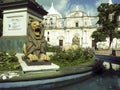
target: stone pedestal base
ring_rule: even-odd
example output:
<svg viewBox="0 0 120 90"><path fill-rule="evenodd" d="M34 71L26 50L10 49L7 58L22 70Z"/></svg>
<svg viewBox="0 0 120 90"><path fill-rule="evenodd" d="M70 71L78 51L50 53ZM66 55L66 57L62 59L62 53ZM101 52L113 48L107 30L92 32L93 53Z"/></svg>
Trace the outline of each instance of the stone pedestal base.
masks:
<svg viewBox="0 0 120 90"><path fill-rule="evenodd" d="M55 64L51 63L51 65L34 65L28 66L25 62L24 66L22 63L21 67L22 65L23 72L35 72L42 71L46 71L49 70L47 71L54 70L58 70L59 68L60 67Z"/></svg>
<svg viewBox="0 0 120 90"><path fill-rule="evenodd" d="M4 51L15 50L17 52L22 53L22 49L23 45L24 44L26 40L26 36L4 36L0 38L0 51Z"/></svg>
<svg viewBox="0 0 120 90"><path fill-rule="evenodd" d="M52 63L48 65L29 65L31 66L27 65L27 63L23 60L22 60L21 56L23 55L21 54L17 54L17 56L19 59L20 64L22 68L23 72L32 72L45 71L55 70L59 70L60 67L57 65L53 63Z"/></svg>
<svg viewBox="0 0 120 90"><path fill-rule="evenodd" d="M27 65L29 66L42 65L51 65L51 62L46 60L47 61L43 60L45 61L31 61L31 62L28 60L24 60Z"/></svg>

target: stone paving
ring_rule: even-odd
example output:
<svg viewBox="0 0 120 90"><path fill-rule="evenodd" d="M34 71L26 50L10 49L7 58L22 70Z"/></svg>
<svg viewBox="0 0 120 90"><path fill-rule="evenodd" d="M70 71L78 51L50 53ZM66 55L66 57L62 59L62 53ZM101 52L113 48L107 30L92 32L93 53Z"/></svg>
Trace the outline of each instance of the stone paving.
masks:
<svg viewBox="0 0 120 90"><path fill-rule="evenodd" d="M96 50L95 53L98 54L109 55L113 52L110 50ZM120 56L120 50L116 50L116 56Z"/></svg>

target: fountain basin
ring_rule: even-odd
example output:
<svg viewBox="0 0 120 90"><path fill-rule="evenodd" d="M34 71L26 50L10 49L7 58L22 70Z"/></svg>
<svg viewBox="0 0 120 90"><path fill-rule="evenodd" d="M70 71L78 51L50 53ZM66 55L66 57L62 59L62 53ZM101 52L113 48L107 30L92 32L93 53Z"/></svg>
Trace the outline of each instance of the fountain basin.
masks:
<svg viewBox="0 0 120 90"><path fill-rule="evenodd" d="M96 72L100 70L102 65L102 62L100 61L93 61L91 62L75 66L67 67L60 68L58 71L48 71L32 72L25 73L21 72L17 72L21 75L19 77L9 78L11 79L0 80L0 87L1 89L5 88L3 89L18 88L30 88L32 90L31 88L35 88L38 87L40 89L46 89L58 87L71 84L76 82L79 81L86 79L91 76Z"/></svg>

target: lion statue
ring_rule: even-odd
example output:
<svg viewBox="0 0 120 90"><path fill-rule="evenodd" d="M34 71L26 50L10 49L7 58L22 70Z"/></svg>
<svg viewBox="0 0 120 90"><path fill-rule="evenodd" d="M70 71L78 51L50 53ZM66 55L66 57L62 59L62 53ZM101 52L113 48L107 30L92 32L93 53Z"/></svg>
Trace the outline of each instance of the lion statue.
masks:
<svg viewBox="0 0 120 90"><path fill-rule="evenodd" d="M44 28L42 24L38 21L36 20L35 20L31 21L31 22L28 26L27 36L27 40L25 44L24 42L23 49L24 56L22 57L24 60L28 59L26 60L33 61L43 61L43 60L47 61L45 60L49 61L50 60L49 56L46 55L46 46L47 42L45 41L44 32Z"/></svg>
<svg viewBox="0 0 120 90"><path fill-rule="evenodd" d="M77 45L67 45L63 47L62 50L62 51L66 51L64 52L71 50L76 50L80 47Z"/></svg>

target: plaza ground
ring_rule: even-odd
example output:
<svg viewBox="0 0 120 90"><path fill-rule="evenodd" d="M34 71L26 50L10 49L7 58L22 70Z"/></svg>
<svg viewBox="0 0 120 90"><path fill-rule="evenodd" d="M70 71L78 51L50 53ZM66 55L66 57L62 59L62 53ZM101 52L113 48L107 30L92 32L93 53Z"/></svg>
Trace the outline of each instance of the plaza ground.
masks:
<svg viewBox="0 0 120 90"><path fill-rule="evenodd" d="M113 50L95 50L95 54L99 54L106 55L111 55L112 51ZM116 56L120 56L120 50L116 50Z"/></svg>

